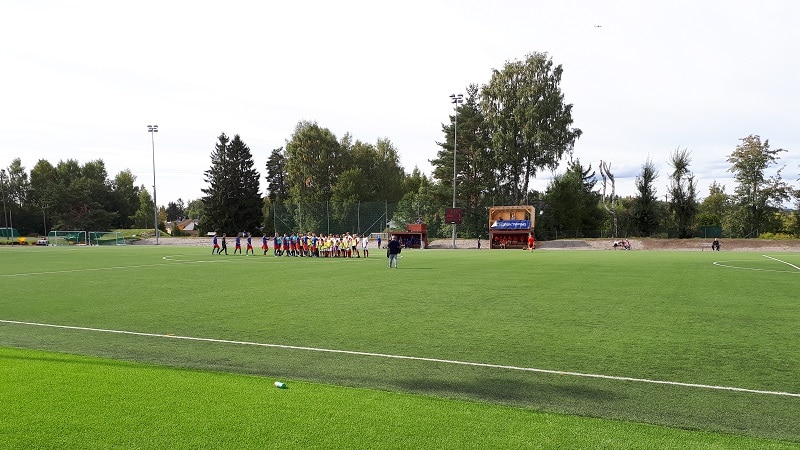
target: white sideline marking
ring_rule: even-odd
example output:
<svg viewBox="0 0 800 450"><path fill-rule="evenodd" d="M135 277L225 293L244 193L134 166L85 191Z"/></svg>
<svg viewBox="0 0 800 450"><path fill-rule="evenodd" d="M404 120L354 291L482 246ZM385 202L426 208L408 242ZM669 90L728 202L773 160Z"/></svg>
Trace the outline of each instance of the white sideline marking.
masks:
<svg viewBox="0 0 800 450"><path fill-rule="evenodd" d="M800 393L761 390L732 387L668 381L637 378L574 372L484 363L482 363L432 358L354 351L318 348L288 345L194 337L159 334L128 331L37 323L0 319L0 323L36 326L74 330L100 332L150 337L157 337L183 340L207 342L264 347L364 356L431 362L478 367L492 368L569 376L644 383L738 392L771 395L794 397L800 398Z"/></svg>
<svg viewBox="0 0 800 450"><path fill-rule="evenodd" d="M762 255L763 257L768 258L787 265L799 271L800 271L800 267L799 267L795 265L767 255Z"/></svg>

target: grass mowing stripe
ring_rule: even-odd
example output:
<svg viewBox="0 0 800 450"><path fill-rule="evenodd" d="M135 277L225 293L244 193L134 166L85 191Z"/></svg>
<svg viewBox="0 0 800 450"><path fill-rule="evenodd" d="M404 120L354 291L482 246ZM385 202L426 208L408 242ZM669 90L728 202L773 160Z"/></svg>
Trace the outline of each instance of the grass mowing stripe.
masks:
<svg viewBox="0 0 800 450"><path fill-rule="evenodd" d="M726 434L708 433L634 423L541 413L500 406L381 391L290 381L288 389L275 389L270 378L183 370L96 358L0 347L0 397L4 398L0 435L1 448L235 448L239 449L288 448L477 448L581 448L604 449L678 448L707 449L734 448L745 449L789 449L798 447L790 443Z"/></svg>
<svg viewBox="0 0 800 450"><path fill-rule="evenodd" d="M218 262L230 262L230 260L209 261L205 260L187 261L176 261L165 256L164 260L171 261L168 263L146 264L139 265L121 266L103 267L89 268L73 269L53 271L31 272L22 273L0 274L0 277L6 278L43 275L64 274L85 272L123 270L139 268L150 268L154 267L178 264L196 264Z"/></svg>
<svg viewBox="0 0 800 450"><path fill-rule="evenodd" d="M252 342L232 340L149 333L120 330L99 329L95 328L26 322L0 319L0 323L4 323L65 329L130 335L217 343L309 351L397 359L401 359L459 365L531 372L568 376L666 385L695 388L730 391L757 394L796 397L800 398L800 393L795 393L701 384L608 375L575 372L536 368L452 360L435 358L356 351L277 344Z"/></svg>

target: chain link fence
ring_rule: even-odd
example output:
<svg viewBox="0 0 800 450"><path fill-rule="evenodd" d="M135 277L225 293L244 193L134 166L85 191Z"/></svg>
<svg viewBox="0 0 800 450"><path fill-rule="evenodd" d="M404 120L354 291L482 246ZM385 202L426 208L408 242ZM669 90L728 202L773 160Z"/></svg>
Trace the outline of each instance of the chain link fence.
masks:
<svg viewBox="0 0 800 450"><path fill-rule="evenodd" d="M397 208L396 204L373 202L346 203L342 202L321 202L319 203L280 203L272 206L271 216L273 229L277 234L302 233L332 234L355 233L360 235L383 232L390 225L389 221Z"/></svg>

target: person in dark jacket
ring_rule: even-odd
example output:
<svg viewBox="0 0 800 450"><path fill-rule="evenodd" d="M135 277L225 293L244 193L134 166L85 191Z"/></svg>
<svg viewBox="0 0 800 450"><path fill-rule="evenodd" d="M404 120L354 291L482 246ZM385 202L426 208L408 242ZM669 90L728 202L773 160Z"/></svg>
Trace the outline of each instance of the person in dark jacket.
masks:
<svg viewBox="0 0 800 450"><path fill-rule="evenodd" d="M389 268L391 268L394 261L394 267L398 269L398 258L401 251L401 244L398 236L394 236L390 241L387 246L388 247L387 254L389 261Z"/></svg>

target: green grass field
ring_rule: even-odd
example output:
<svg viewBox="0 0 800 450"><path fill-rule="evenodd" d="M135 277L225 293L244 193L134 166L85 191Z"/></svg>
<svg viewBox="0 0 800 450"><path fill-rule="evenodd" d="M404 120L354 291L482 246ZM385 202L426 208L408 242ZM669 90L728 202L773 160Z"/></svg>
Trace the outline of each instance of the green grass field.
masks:
<svg viewBox="0 0 800 450"><path fill-rule="evenodd" d="M41 446L212 447L491 448L528 447L563 448L800 448L800 303L800 254L681 252L404 250L398 270L388 270L384 253L374 249L369 259L314 259L210 255L210 248L128 246L107 248L0 248L0 340L2 365L0 395L11 399L12 420L0 425L0 446L9 447L35 437ZM273 380L287 381L289 390L274 389Z"/></svg>

